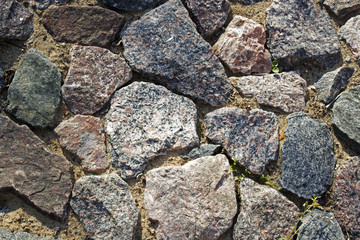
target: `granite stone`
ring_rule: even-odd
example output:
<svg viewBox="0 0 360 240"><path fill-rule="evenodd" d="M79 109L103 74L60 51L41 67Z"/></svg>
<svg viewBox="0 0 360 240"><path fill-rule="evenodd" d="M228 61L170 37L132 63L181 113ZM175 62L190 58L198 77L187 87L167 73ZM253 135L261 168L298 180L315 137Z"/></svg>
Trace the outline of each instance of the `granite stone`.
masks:
<svg viewBox="0 0 360 240"><path fill-rule="evenodd" d="M193 149L187 154L187 156L189 159L190 160L194 160L201 157L212 156L217 154L221 152L221 145L209 144L202 144L204 145L200 145L200 146Z"/></svg>
<svg viewBox="0 0 360 240"><path fill-rule="evenodd" d="M330 11L336 15L337 17L342 18L346 17L348 14L360 9L360 0L325 0L324 5L330 9Z"/></svg>
<svg viewBox="0 0 360 240"><path fill-rule="evenodd" d="M136 11L154 8L155 7L160 4L163 0L99 0L102 2L106 5L120 10L131 11Z"/></svg>
<svg viewBox="0 0 360 240"><path fill-rule="evenodd" d="M0 227L0 239L3 240L51 240L48 238L43 238L36 235L33 235L26 232L11 232L5 229ZM55 240L63 240L58 238Z"/></svg>
<svg viewBox="0 0 360 240"><path fill-rule="evenodd" d="M339 38L345 41L348 46L349 46L358 65L360 65L360 15L359 15L349 19L339 30L338 33Z"/></svg>

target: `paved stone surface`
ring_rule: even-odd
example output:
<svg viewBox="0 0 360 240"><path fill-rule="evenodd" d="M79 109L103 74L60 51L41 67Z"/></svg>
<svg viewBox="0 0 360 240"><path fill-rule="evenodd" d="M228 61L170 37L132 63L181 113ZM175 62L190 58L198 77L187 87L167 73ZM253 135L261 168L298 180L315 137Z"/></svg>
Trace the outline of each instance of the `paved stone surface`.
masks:
<svg viewBox="0 0 360 240"><path fill-rule="evenodd" d="M124 18L123 16L113 11L104 8L98 7L61 6L52 7L45 11L42 21L48 31L56 41L63 42L75 43L83 45L94 45L102 47L106 47L110 45L119 31Z"/></svg>
<svg viewBox="0 0 360 240"><path fill-rule="evenodd" d="M186 9L183 5L180 0L171 0L166 3L142 16L139 20L132 22L124 32L122 38L125 49L124 56L133 70L140 73L149 79L153 79L158 83L165 86L175 92L201 100L212 105L220 105L226 102L232 92L231 85L228 83L224 68L221 63L214 54L212 48L197 32L194 24L190 18Z"/></svg>
<svg viewBox="0 0 360 240"><path fill-rule="evenodd" d="M204 144L197 147L195 148L189 152L187 156L189 159L190 160L194 160L201 157L212 156L217 154L221 152L221 145L209 144Z"/></svg>
<svg viewBox="0 0 360 240"><path fill-rule="evenodd" d="M141 10L150 9L156 7L159 3L160 5L161 0L99 0L102 2L106 5L112 7L116 8L120 10Z"/></svg>
<svg viewBox="0 0 360 240"><path fill-rule="evenodd" d="M9 104L7 110L17 118L35 127L40 127L42 128L54 126L56 119L57 112L61 102L61 96L60 92L61 86L61 75L56 65L52 63L49 59L36 49L30 49L22 59L8 90L8 98Z"/></svg>
<svg viewBox="0 0 360 240"><path fill-rule="evenodd" d="M111 107L106 116L106 129L110 139L110 152L112 164L119 172L123 178L129 178L134 177L143 171L147 162L160 155L164 154L168 151L195 147L200 143L196 132L197 112L195 104L190 100L182 96L176 95L165 88L151 83L141 82L135 82L117 91L111 101Z"/></svg>
<svg viewBox="0 0 360 240"><path fill-rule="evenodd" d="M303 198L308 199L314 196L319 196L328 190L332 184L336 160L334 156L332 135L327 125L320 121L312 118L301 112L289 114L287 120L288 126L285 133L285 140L282 146L281 158L282 160L281 167L282 173L280 179L280 184L287 190Z"/></svg>
<svg viewBox="0 0 360 240"><path fill-rule="evenodd" d="M360 15L353 17L350 19L339 29L338 34L339 38L345 41L349 46L352 51L353 54L355 59L360 66Z"/></svg>
<svg viewBox="0 0 360 240"><path fill-rule="evenodd" d="M240 186L241 210L238 216L236 224L234 226L233 239L239 240L239 239L243 240L278 239L281 237L288 236L291 230L296 223L300 214L299 210L294 203L293 203L274 189L268 186L259 184L248 178L242 178L240 181Z"/></svg>
<svg viewBox="0 0 360 240"><path fill-rule="evenodd" d="M306 88L307 84L305 80L294 72L284 72L279 74L268 74L260 76L231 77L229 80L238 91L245 97L255 97L259 104L280 109L285 112L288 113L304 110L306 104L305 99L307 94L307 90Z"/></svg>
<svg viewBox="0 0 360 240"><path fill-rule="evenodd" d="M232 173L227 158L223 155L219 155L200 158L189 162L182 166L163 167L151 170L146 175L146 186L144 196L145 207L150 220L156 222L156 231L157 239L194 239L201 240L216 239L228 229L232 226L234 217L237 211L235 185Z"/></svg>
<svg viewBox="0 0 360 240"><path fill-rule="evenodd" d="M0 114L0 137L0 190L12 188L18 193L44 212L53 216L61 220L65 220L67 213L67 205L71 193L72 185L70 172L70 164L61 156L51 153L45 148L45 144L24 125L18 125L2 114Z"/></svg>
<svg viewBox="0 0 360 240"><path fill-rule="evenodd" d="M111 240L127 240L134 239L134 235L137 225L139 215L139 211L131 194L128 184L116 174L106 174L99 176L86 176L81 178L74 184L74 188L72 193L71 206L74 211L78 216L85 230L86 234L91 234L91 239L98 240L108 239Z"/></svg>
<svg viewBox="0 0 360 240"><path fill-rule="evenodd" d="M93 114L101 109L110 98L114 91L130 80L132 76L131 70L123 58L113 53L106 49L92 46L75 46L70 50L71 62L70 67L64 84L62 87L62 95L70 110L75 114Z"/></svg>
<svg viewBox="0 0 360 240"><path fill-rule="evenodd" d="M325 69L330 69L336 64L341 61L340 45L337 38L335 30L329 19L324 12L316 7L314 1L310 0L275 0L266 11L266 25L269 36L269 40L267 44L269 48L273 58L278 60L280 66L287 70L294 69L299 65L303 65L316 66Z"/></svg>
<svg viewBox="0 0 360 240"><path fill-rule="evenodd" d="M206 126L205 133L207 138L209 138L213 143L222 145L232 159L237 159L239 163L255 174L262 174L268 162L277 158L278 146L279 142L278 137L278 121L276 115L271 112L267 112L260 109L256 109L249 111L242 109L225 107L207 114L204 121Z"/></svg>
<svg viewBox="0 0 360 240"><path fill-rule="evenodd" d="M241 73L245 75L248 75L252 73L269 73L272 68L272 63L270 54L264 47L266 40L266 33L263 26L250 19L237 15L236 15L227 27L225 31L213 47L216 55L224 62L233 73Z"/></svg>
<svg viewBox="0 0 360 240"><path fill-rule="evenodd" d="M110 162L106 155L105 136L104 130L100 119L92 116L77 115L73 118L61 122L59 126L56 127L55 132L59 135L60 145L72 153L78 156L81 160L81 166L85 171L99 173L103 172L110 166Z"/></svg>
<svg viewBox="0 0 360 240"><path fill-rule="evenodd" d="M32 235L26 232L9 232L9 231L5 229L0 227L0 239L3 240L50 240L49 238L45 238L39 237L35 235ZM61 239L55 239L58 240L63 240Z"/></svg>
<svg viewBox="0 0 360 240"><path fill-rule="evenodd" d="M341 18L345 17L350 13L359 9L360 9L360 0L325 0L324 5L328 7L337 17Z"/></svg>

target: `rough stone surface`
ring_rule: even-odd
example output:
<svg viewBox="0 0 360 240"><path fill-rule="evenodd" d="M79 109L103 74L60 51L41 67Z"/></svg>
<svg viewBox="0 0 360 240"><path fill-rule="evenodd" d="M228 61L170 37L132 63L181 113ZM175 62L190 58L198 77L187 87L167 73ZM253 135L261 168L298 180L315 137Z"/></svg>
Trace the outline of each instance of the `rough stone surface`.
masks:
<svg viewBox="0 0 360 240"><path fill-rule="evenodd" d="M163 0L100 0L106 5L116 8L120 10L141 10L150 9L155 7Z"/></svg>
<svg viewBox="0 0 360 240"><path fill-rule="evenodd" d="M263 26L250 19L237 15L233 19L227 27L225 31L213 47L216 55L224 62L233 73L241 73L245 75L248 75L252 73L269 73L272 68L272 64L271 57L268 51L265 51L266 33Z"/></svg>
<svg viewBox="0 0 360 240"><path fill-rule="evenodd" d="M306 81L295 72L285 72L278 74L270 74L259 76L231 77L229 80L238 91L245 97L255 97L259 104L280 109L285 112L288 113L304 110L305 106L305 100L307 93L306 87L307 85Z"/></svg>
<svg viewBox="0 0 360 240"><path fill-rule="evenodd" d="M359 9L360 9L360 0L325 0L324 5L328 7L337 17L342 18L347 16L347 14L348 14Z"/></svg>
<svg viewBox="0 0 360 240"><path fill-rule="evenodd" d="M123 16L113 11L104 8L98 7L61 6L52 7L45 11L42 21L48 31L56 41L75 43L83 45L94 45L102 47L107 47L113 42L119 30L124 18Z"/></svg>
<svg viewBox="0 0 360 240"><path fill-rule="evenodd" d="M55 3L56 4L62 4L66 3L67 0L34 0L35 2L35 7L38 9L43 10L47 9L50 5Z"/></svg>
<svg viewBox="0 0 360 240"><path fill-rule="evenodd" d="M117 91L111 101L111 107L106 116L106 129L110 139L110 152L112 164L119 172L123 178L129 178L134 177L143 171L147 162L159 155L163 155L167 151L176 150L194 147L200 143L196 131L197 113L195 104L190 100L182 96L176 95L165 88L151 83L141 82L135 82Z"/></svg>
<svg viewBox="0 0 360 240"><path fill-rule="evenodd" d="M81 178L74 184L74 188L72 193L71 206L74 211L78 216L87 234L91 234L91 239L98 240L108 239L111 240L128 240L133 239L136 228L139 215L139 211L131 194L128 184L116 174L106 174L99 176L86 176Z"/></svg>
<svg viewBox="0 0 360 240"><path fill-rule="evenodd" d="M0 67L0 89L5 86L5 84L4 73L2 69Z"/></svg>
<svg viewBox="0 0 360 240"><path fill-rule="evenodd" d="M75 114L93 114L101 109L110 98L114 91L130 80L132 76L131 70L128 66L123 58L113 53L106 49L92 46L75 46L70 50L71 62L70 67L64 84L62 88L62 94L70 110Z"/></svg>
<svg viewBox="0 0 360 240"><path fill-rule="evenodd" d="M0 227L0 239L3 240L50 240L49 238L45 238L39 237L35 235L32 235L26 232L9 232L9 231L5 229ZM63 240L61 239L55 239L58 240Z"/></svg>
<svg viewBox="0 0 360 240"><path fill-rule="evenodd" d="M258 184L252 180L247 178L242 178L240 181L240 186L241 210L238 216L237 221L234 227L233 240L246 240L277 239L281 237L288 236L291 230L296 223L300 214L299 210L294 203L291 202L277 191L271 187Z"/></svg>
<svg viewBox="0 0 360 240"><path fill-rule="evenodd" d="M244 5L253 5L260 2L264 1L266 0L239 0L240 3Z"/></svg>
<svg viewBox="0 0 360 240"><path fill-rule="evenodd" d="M268 162L277 158L278 146L279 142L278 137L278 121L276 115L271 112L267 112L260 109L256 109L249 111L242 109L225 107L214 111L205 116L205 126L206 124L205 134L210 140L216 144L221 144L232 159L237 159L239 163L255 174L262 174Z"/></svg>
<svg viewBox="0 0 360 240"><path fill-rule="evenodd" d="M72 153L78 156L81 160L81 166L85 171L98 173L103 172L109 167L110 163L106 155L105 136L104 130L100 119L92 116L75 115L75 117L64 121L54 130L59 135L60 145Z"/></svg>
<svg viewBox="0 0 360 240"><path fill-rule="evenodd" d="M203 144L205 145L200 145L200 146L195 148L189 152L187 156L189 159L190 160L194 160L201 157L212 156L217 154L220 153L221 149L221 145L209 144Z"/></svg>
<svg viewBox="0 0 360 240"><path fill-rule="evenodd" d="M145 206L149 220L157 222L156 231L157 239L189 239L205 240L216 239L228 229L232 226L234 217L237 211L236 197L234 179L227 158L223 155L219 155L200 158L181 166L164 167L151 170L146 174L146 186L144 196Z"/></svg>
<svg viewBox="0 0 360 240"><path fill-rule="evenodd" d="M0 174L0 190L11 189L29 201L44 212L64 221L67 214L67 205L71 193L72 185L70 172L70 164L61 156L51 153L45 148L45 144L24 125L18 125L2 114L0 114Z"/></svg>
<svg viewBox="0 0 360 240"><path fill-rule="evenodd" d="M56 65L52 63L49 59L36 49L30 49L22 59L16 72L8 91L8 98L9 104L7 110L17 118L35 127L51 127L55 125L57 111L61 102L61 96L60 92L61 88L61 75Z"/></svg>
<svg viewBox="0 0 360 240"><path fill-rule="evenodd" d="M359 15L350 19L342 26L338 32L339 37L347 43L352 51L353 54L355 59L360 66L360 15Z"/></svg>
<svg viewBox="0 0 360 240"><path fill-rule="evenodd" d="M183 5L180 0L171 0L166 3L142 16L140 19L130 24L128 28L123 32L124 55L132 69L178 93L190 96L195 99L199 99L212 105L220 105L226 102L232 91L231 86L227 81L225 71L221 63L214 54L212 48L197 32L194 24L190 18L186 9Z"/></svg>
<svg viewBox="0 0 360 240"><path fill-rule="evenodd" d="M282 173L280 179L280 183L284 188L297 195L306 199L309 199L314 196L319 196L328 190L333 182L333 178L336 161L333 150L333 141L331 132L326 124L310 117L301 112L299 112L288 115L287 120L288 126L285 133L285 140L282 146L281 159L282 160L281 167Z"/></svg>
<svg viewBox="0 0 360 240"><path fill-rule="evenodd" d="M278 60L281 67L286 70L293 69L299 65L316 66L323 69L329 69L339 62L341 62L341 57L340 44L337 38L335 30L329 19L324 12L316 7L314 1L310 0L274 0L267 10L266 25L269 36L269 40L267 44L269 48L273 58Z"/></svg>

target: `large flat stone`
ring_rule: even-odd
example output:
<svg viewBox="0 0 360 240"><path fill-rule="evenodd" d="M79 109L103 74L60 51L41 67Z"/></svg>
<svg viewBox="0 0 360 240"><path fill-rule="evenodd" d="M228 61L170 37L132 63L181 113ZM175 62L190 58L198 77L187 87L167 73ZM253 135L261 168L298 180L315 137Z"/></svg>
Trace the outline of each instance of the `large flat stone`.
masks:
<svg viewBox="0 0 360 240"><path fill-rule="evenodd" d="M116 8L120 10L131 11L137 11L141 10L150 9L155 7L163 0L99 0L102 2L106 5L112 7Z"/></svg>
<svg viewBox="0 0 360 240"><path fill-rule="evenodd" d="M33 235L26 232L12 232L8 231L5 229L0 227L0 239L3 240L51 240L48 238L44 238L36 236L38 235ZM61 239L55 239L58 240L63 240Z"/></svg>
<svg viewBox="0 0 360 240"><path fill-rule="evenodd" d="M353 54L355 59L360 66L360 15L359 15L349 19L340 29L338 32L339 39L340 38L345 41L350 48Z"/></svg>
<svg viewBox="0 0 360 240"><path fill-rule="evenodd" d="M337 17L341 18L346 17L348 14L357 10L360 9L360 0L325 0L324 5L328 7L332 13L333 12Z"/></svg>

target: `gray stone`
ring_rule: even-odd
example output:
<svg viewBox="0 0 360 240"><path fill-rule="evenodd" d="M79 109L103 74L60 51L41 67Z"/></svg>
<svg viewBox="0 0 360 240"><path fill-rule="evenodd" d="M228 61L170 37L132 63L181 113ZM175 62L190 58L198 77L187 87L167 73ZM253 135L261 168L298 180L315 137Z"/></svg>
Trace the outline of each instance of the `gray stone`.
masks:
<svg viewBox="0 0 360 240"><path fill-rule="evenodd" d="M128 184L115 173L98 176L85 176L81 178L75 183L70 204L75 213L77 214L84 228L86 233L91 235L91 239L98 240L108 239L111 240L127 240L134 239L134 234L137 227L137 223L139 215L139 211L131 194Z"/></svg>
<svg viewBox="0 0 360 240"><path fill-rule="evenodd" d="M337 17L342 18L347 16L348 14L360 9L360 0L325 0L324 5L330 9Z"/></svg>
<svg viewBox="0 0 360 240"><path fill-rule="evenodd" d="M238 0L241 4L246 5L253 5L260 2L265 1L267 0Z"/></svg>
<svg viewBox="0 0 360 240"><path fill-rule="evenodd" d="M61 75L56 65L52 63L49 59L36 49L30 49L22 59L16 72L13 80L8 90L8 98L9 104L7 110L17 118L29 124L34 127L51 127L55 124L57 112L61 102L61 97L60 93L61 85Z"/></svg>
<svg viewBox="0 0 360 240"><path fill-rule="evenodd" d="M236 89L245 97L255 98L259 104L280 109L285 112L288 113L304 110L305 106L305 100L307 93L306 87L307 85L306 81L295 72L285 72L278 74L268 74L260 76L231 77L229 80Z"/></svg>
<svg viewBox="0 0 360 240"><path fill-rule="evenodd" d="M200 146L193 149L188 153L187 157L191 160L193 160L201 157L212 156L217 154L220 153L221 149L221 145L209 144L203 144L205 145L200 145Z"/></svg>
<svg viewBox="0 0 360 240"><path fill-rule="evenodd" d="M157 239L180 239L213 240L217 239L232 226L234 217L237 211L235 187L234 179L226 156L219 154L219 155L200 158L189 162L182 166L163 167L151 170L146 175L146 186L144 196L145 207L149 219L157 223L155 226Z"/></svg>
<svg viewBox="0 0 360 240"><path fill-rule="evenodd" d="M280 183L285 189L303 198L308 199L315 196L319 196L327 191L333 183L333 178L336 161L334 156L332 135L327 125L321 121L311 118L302 112L299 112L288 115L287 120L288 126L285 133L285 140L282 146L281 159L281 172Z"/></svg>
<svg viewBox="0 0 360 240"><path fill-rule="evenodd" d="M111 101L111 107L109 111L106 115L106 130L108 134L110 143L110 152L112 164L119 172L123 178L131 178L136 176L143 171L148 161L152 160L157 156L165 154L168 151L191 148L199 145L199 141L196 130L197 116L197 112L195 104L190 100L185 97L177 95L171 92L164 87L150 83L142 82L135 82L117 91Z"/></svg>
<svg viewBox="0 0 360 240"><path fill-rule="evenodd" d="M166 3L142 16L139 20L132 22L124 32L122 38L124 46L124 56L133 70L150 79L152 79L171 90L203 101L212 105L219 105L224 104L232 92L231 86L227 81L227 77L224 69L221 63L214 54L211 45L204 40L197 32L194 24L190 18L186 9L183 5L180 0L171 0Z"/></svg>
<svg viewBox="0 0 360 240"><path fill-rule="evenodd" d="M5 85L4 73L2 69L0 67L0 89L4 87Z"/></svg>
<svg viewBox="0 0 360 240"><path fill-rule="evenodd" d="M287 70L296 68L297 65L316 66L323 69L330 69L339 62L341 62L341 57L340 44L336 36L336 32L327 15L316 7L314 1L310 0L274 0L267 10L266 25L269 36L269 40L267 44L269 48L273 58L278 60L281 67Z"/></svg>
<svg viewBox="0 0 360 240"><path fill-rule="evenodd" d="M299 210L294 203L293 203L274 189L268 186L259 184L248 178L242 178L240 181L240 195L241 201L240 205L241 209L234 227L233 238L235 240L246 240L277 239L281 237L288 236L292 229L295 225L300 214Z"/></svg>
<svg viewBox="0 0 360 240"><path fill-rule="evenodd" d="M116 8L120 10L132 10L130 11L138 10L142 10L154 8L163 0L99 0L102 2L106 5L112 7Z"/></svg>
<svg viewBox="0 0 360 240"><path fill-rule="evenodd" d="M360 15L353 17L346 22L340 29L338 32L338 36L347 43L351 50L357 63L360 65Z"/></svg>
<svg viewBox="0 0 360 240"><path fill-rule="evenodd" d="M0 227L0 239L3 240L50 240L49 238L45 238L39 237L35 235L30 234L26 232L11 232L5 229ZM61 239L56 239L59 240L63 240Z"/></svg>
<svg viewBox="0 0 360 240"><path fill-rule="evenodd" d="M255 174L261 174L264 172L266 164L270 161L275 160L277 157L279 140L278 139L278 121L276 115L271 112L267 112L260 109L256 109L249 111L232 107L231 109L226 107L207 114L204 119L206 128L205 131L206 137L216 144L221 144L229 156L234 160L236 159L239 163Z"/></svg>
<svg viewBox="0 0 360 240"><path fill-rule="evenodd" d="M56 4L65 4L67 0L34 0L35 2L35 7L38 9L43 10L47 9L50 5L55 3Z"/></svg>

